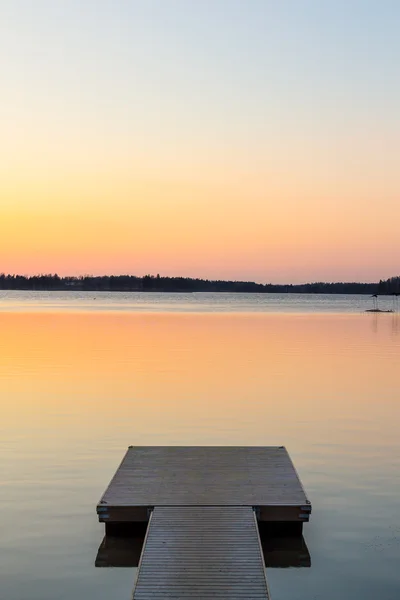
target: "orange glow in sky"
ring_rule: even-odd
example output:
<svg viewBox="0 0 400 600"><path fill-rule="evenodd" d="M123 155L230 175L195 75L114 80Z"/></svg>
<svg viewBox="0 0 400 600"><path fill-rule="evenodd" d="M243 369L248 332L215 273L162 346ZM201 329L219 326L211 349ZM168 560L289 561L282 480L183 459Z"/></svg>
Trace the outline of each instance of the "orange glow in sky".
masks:
<svg viewBox="0 0 400 600"><path fill-rule="evenodd" d="M320 280L372 281L397 275L400 250L400 181L398 175L399 132L397 114L400 101L398 68L400 41L390 19L380 28L373 7L354 15L343 2L323 8L314 22L298 7L284 8L256 2L250 11L205 10L202 6L143 8L127 5L118 11L106 2L85 7L73 0L62 10L47 0L23 20L15 2L6 7L0 31L6 50L0 59L4 116L0 148L0 271L27 274L56 272L60 275L146 273L290 283Z"/></svg>

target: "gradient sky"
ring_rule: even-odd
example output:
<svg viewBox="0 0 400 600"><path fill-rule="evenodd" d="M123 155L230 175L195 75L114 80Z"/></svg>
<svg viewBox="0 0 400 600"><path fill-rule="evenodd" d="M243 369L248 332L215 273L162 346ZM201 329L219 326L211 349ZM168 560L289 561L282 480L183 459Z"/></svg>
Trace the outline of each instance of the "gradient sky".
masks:
<svg viewBox="0 0 400 600"><path fill-rule="evenodd" d="M396 0L297 1L181 0L0 0L0 271L25 273L56 272L60 274L117 273L180 275L285 282L317 280L374 280L400 274L400 3Z"/></svg>

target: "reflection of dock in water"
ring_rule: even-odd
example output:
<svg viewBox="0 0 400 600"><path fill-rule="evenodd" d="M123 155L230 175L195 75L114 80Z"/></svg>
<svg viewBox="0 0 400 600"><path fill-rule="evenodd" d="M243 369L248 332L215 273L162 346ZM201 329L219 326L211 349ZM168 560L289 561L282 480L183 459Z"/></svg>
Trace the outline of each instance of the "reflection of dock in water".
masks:
<svg viewBox="0 0 400 600"><path fill-rule="evenodd" d="M272 538L264 536L260 534L264 559L266 568L288 568L292 567L296 568L307 567L311 567L311 559L309 551L303 536L293 537L278 537Z"/></svg>
<svg viewBox="0 0 400 600"><path fill-rule="evenodd" d="M271 537L263 534L261 528L260 535L260 539L262 547L265 565L268 568L311 567L311 558L305 541L303 536L295 537ZM143 529L139 529L136 534L132 531L132 535L126 538L120 537L105 536L102 541L96 557L95 566L103 568L110 567L132 568L138 567L145 536Z"/></svg>
<svg viewBox="0 0 400 600"><path fill-rule="evenodd" d="M96 560L96 566L111 564L138 565L139 569L132 600L150 600L168 598L187 600L195 597L203 599L270 600L264 566L310 566L309 555L304 542L289 542L290 538L301 536L303 524L310 519L311 505L286 449L281 447L130 447L97 507L99 521L105 523L106 534ZM147 525L142 547L137 536L122 542L112 538L126 535L136 524ZM263 528L269 542L263 544L260 533ZM284 532L286 538L277 540L277 531Z"/></svg>
<svg viewBox="0 0 400 600"><path fill-rule="evenodd" d="M95 567L137 567L139 563L146 532L146 528L138 524L136 531L134 529L129 532L128 537L123 537L105 536L102 541L99 547L95 563Z"/></svg>

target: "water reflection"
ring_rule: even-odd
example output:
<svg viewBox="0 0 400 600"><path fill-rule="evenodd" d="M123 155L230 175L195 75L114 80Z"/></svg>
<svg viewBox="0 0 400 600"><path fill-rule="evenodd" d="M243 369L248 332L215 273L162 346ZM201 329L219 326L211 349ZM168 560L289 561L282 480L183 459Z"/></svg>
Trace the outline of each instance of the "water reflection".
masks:
<svg viewBox="0 0 400 600"><path fill-rule="evenodd" d="M59 436L71 435L72 419L74 432L86 430L87 435L97 437L98 427L105 425L105 419L116 421L121 443L168 444L287 444L288 429L297 418L313 430L309 432L314 442L321 440L321 425L325 428L338 419L346 419L359 404L361 418L367 414L363 407L368 406L368 414L379 418L389 402L395 411L397 406L397 381L392 374L398 359L399 344L392 345L390 338L398 333L399 320L388 315L375 315L379 340L370 329L364 315L352 316L223 315L109 314L98 315L68 314L0 314L0 390L3 400L2 417L30 435L35 422L50 428L57 424ZM335 443L346 431L336 428ZM45 445L48 440L41 438L34 443ZM370 434L363 427L356 435ZM293 441L297 445L300 440L297 434ZM379 395L380 403L373 403Z"/></svg>
<svg viewBox="0 0 400 600"><path fill-rule="evenodd" d="M375 313L368 315L370 322L372 331L377 334L380 331L384 332L386 331L390 331L393 337L397 336L400 331L400 314L396 313L387 314L383 314Z"/></svg>
<svg viewBox="0 0 400 600"><path fill-rule="evenodd" d="M260 293L196 293L122 292L80 292L70 291L47 292L43 291L0 291L0 311L36 312L51 312L86 311L90 312L109 311L143 312L208 313L222 312L235 313L271 312L276 313L360 313L371 308L371 300L369 295L351 294L328 294ZM398 310L398 303L390 296L379 296L379 307L383 310Z"/></svg>
<svg viewBox="0 0 400 600"><path fill-rule="evenodd" d="M309 550L303 536L293 537L266 537L261 536L261 540L265 565L268 568L290 568L311 567L311 558Z"/></svg>
<svg viewBox="0 0 400 600"><path fill-rule="evenodd" d="M399 335L400 329L400 314L396 314L398 313L391 315L391 320L392 332L394 336Z"/></svg>
<svg viewBox="0 0 400 600"><path fill-rule="evenodd" d="M138 567L144 540L145 532L140 531L135 535L128 537L119 537L105 536L102 541L98 550L95 562L95 567Z"/></svg>
<svg viewBox="0 0 400 600"><path fill-rule="evenodd" d="M399 393L400 343L398 315L389 315L345 314L228 314L114 313L0 312L0 470L2 474L0 504L4 519L0 544L1 595L10 600L68 600L72 597L99 600L127 598L133 585L130 570L94 569L93 560L104 533L95 519L95 505L128 445L286 445L313 504L313 517L304 534L313 556L313 569L271 569L268 576L272 597L341 599L398 600L400 554L398 516L400 453L400 410Z"/></svg>

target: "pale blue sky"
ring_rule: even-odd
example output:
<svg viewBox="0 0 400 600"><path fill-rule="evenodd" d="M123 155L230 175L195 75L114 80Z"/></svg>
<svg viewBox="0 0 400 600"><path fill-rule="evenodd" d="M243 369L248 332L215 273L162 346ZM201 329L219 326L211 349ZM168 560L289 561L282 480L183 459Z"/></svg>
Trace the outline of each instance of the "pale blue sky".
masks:
<svg viewBox="0 0 400 600"><path fill-rule="evenodd" d="M266 136L293 135L300 138L309 135L320 137L347 135L349 127L396 127L400 97L399 59L400 55L400 3L396 1L256 1L243 2L218 0L197 2L172 0L152 1L2 0L0 4L1 90L3 109L30 123L30 110L36 111L39 119L98 126L154 136L174 135L185 138L194 135L221 143L219 136L264 145Z"/></svg>

